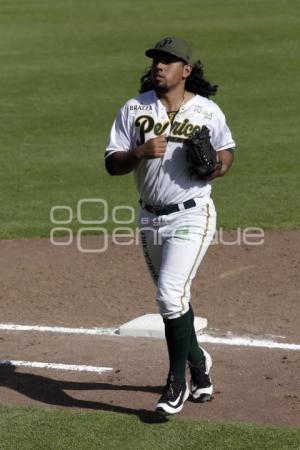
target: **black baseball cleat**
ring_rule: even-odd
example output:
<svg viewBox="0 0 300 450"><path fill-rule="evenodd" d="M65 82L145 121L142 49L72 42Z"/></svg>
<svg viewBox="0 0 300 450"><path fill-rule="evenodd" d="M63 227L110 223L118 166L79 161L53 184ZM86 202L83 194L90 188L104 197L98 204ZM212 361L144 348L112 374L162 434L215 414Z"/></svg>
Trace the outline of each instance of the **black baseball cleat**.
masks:
<svg viewBox="0 0 300 450"><path fill-rule="evenodd" d="M189 397L189 388L187 383L183 383L176 381L173 375L170 375L168 378L167 383L163 391L163 393L156 406L155 411L159 414L163 416L173 415L178 413L182 410L184 403Z"/></svg>
<svg viewBox="0 0 300 450"><path fill-rule="evenodd" d="M206 351L202 349L204 356L203 360L195 364L188 362L191 375L191 392L190 399L195 402L204 402L212 400L213 386L209 374L210 369L212 365L212 361L210 355Z"/></svg>

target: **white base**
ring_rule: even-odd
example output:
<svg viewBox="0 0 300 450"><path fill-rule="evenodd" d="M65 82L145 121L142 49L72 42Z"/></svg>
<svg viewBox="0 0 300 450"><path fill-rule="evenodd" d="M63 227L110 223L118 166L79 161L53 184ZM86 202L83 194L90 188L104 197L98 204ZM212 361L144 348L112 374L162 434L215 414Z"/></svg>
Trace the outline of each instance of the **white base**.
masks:
<svg viewBox="0 0 300 450"><path fill-rule="evenodd" d="M146 314L130 321L120 326L118 333L123 336L137 336L146 337L163 338L165 337L164 330L164 324L162 318L160 314ZM201 331L207 327L207 318L195 317L194 322L196 333Z"/></svg>

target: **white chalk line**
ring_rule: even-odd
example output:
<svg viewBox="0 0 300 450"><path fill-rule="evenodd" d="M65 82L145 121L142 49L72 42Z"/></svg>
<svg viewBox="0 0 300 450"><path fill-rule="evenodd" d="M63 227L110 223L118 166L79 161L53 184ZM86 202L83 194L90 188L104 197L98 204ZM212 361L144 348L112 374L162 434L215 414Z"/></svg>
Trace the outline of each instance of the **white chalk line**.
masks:
<svg viewBox="0 0 300 450"><path fill-rule="evenodd" d="M230 270L222 273L212 280L208 280L209 282L214 281L221 280L225 278L238 275L243 272L254 268L258 266L255 265L248 265L250 266L246 266L235 269Z"/></svg>
<svg viewBox="0 0 300 450"><path fill-rule="evenodd" d="M34 331L43 332L64 333L75 334L98 335L105 335L114 334L117 329L115 328L88 328L90 329L82 328L72 328L62 327L52 326L54 327L48 326L27 325L7 324L0 324L0 330L13 331Z"/></svg>
<svg viewBox="0 0 300 450"><path fill-rule="evenodd" d="M54 363L37 362L33 362L18 360L0 360L0 366L18 366L29 367L33 368L46 369L50 369L68 371L91 372L101 373L114 370L113 368L105 367L99 367L87 365L81 365Z"/></svg>
<svg viewBox="0 0 300 450"><path fill-rule="evenodd" d="M198 335L198 341L201 342L234 346L240 346L275 349L290 350L300 351L300 345L298 344L281 343L264 339L256 339L248 337L240 337L236 336L224 337L218 337L203 333L203 334ZM55 327L46 326L28 325L6 324L0 324L0 330L9 331L30 331L74 334L95 335L111 335L118 336L117 332L119 328L77 328Z"/></svg>
<svg viewBox="0 0 300 450"><path fill-rule="evenodd" d="M220 344L234 346L241 346L261 348L277 349L290 350L300 350L300 345L296 344L280 343L268 340L260 339L255 339L247 337L219 337L211 336L206 334L202 334L197 336L198 343L203 343L203 342L207 343Z"/></svg>

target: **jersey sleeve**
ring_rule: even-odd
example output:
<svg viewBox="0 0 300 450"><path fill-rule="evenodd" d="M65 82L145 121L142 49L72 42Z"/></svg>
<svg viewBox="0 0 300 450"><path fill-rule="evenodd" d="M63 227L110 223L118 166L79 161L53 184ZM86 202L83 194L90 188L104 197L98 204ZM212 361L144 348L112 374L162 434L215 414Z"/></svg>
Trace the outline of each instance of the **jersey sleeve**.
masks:
<svg viewBox="0 0 300 450"><path fill-rule="evenodd" d="M105 158L106 158L117 151L128 151L131 147L130 129L128 117L126 113L127 110L126 105L120 109L115 119L111 129L106 148L105 153Z"/></svg>
<svg viewBox="0 0 300 450"><path fill-rule="evenodd" d="M236 145L235 141L234 141L230 130L226 122L225 116L219 107L216 104L216 113L214 127L212 127L211 137L211 141L212 145L216 151L219 151L227 149L235 149Z"/></svg>

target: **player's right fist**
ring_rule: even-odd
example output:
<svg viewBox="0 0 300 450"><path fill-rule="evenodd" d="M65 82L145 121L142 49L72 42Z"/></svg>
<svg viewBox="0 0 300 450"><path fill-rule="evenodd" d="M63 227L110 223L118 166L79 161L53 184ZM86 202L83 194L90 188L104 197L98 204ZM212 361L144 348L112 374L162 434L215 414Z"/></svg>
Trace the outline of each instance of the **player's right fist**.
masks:
<svg viewBox="0 0 300 450"><path fill-rule="evenodd" d="M138 157L148 159L156 158L160 158L163 157L166 151L167 145L167 137L166 135L162 135L155 138L153 138L149 140L145 143L136 148L136 153Z"/></svg>

